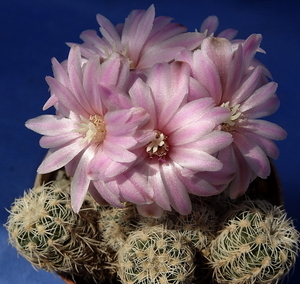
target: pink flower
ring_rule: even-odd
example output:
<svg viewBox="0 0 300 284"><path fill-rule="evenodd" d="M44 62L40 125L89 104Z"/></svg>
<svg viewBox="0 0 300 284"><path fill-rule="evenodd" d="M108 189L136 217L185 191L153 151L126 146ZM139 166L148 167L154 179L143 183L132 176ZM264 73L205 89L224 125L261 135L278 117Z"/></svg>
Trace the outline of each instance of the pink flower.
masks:
<svg viewBox="0 0 300 284"><path fill-rule="evenodd" d="M215 34L216 31L219 25L219 22L218 17L214 16L208 16L203 22L200 28L200 33L205 33L208 37L213 36L223 38L227 38L225 39L231 40L236 36L237 32L237 30L231 29L226 29L219 33L220 34Z"/></svg>
<svg viewBox="0 0 300 284"><path fill-rule="evenodd" d="M50 77L46 78L52 92L58 100L55 105L57 115L43 115L25 122L28 128L44 135L39 142L42 148L50 148L47 156L38 168L38 173L46 173L54 171L64 166L73 177L71 188L71 197L73 209L78 212L88 189L93 189L87 170L90 163L96 159L99 165L105 164L106 170L106 175L110 178L127 170L135 161L139 154L136 150L140 144L145 145L144 139L149 140L151 134L142 128L149 121L149 116L143 108L133 107L128 96L122 92L117 83L122 73L124 78L128 77L129 69L129 61L116 54L101 65L99 55L93 56L83 64L79 46L72 46L65 68L53 59L53 66L55 78Z"/></svg>
<svg viewBox="0 0 300 284"><path fill-rule="evenodd" d="M171 210L171 206L181 214L188 214L191 210L190 193L198 195L210 195L219 194L218 190L206 182L204 177L195 173L219 171L223 165L214 155L218 151L229 145L232 141L231 135L223 131L215 130L215 127L225 120L229 119L230 113L227 108L217 107L211 98L205 98L187 102L190 76L190 69L187 64L180 62L174 62L170 64L164 63L157 64L149 71L146 82L141 79L136 80L129 92L133 105L144 109L151 115L147 127L153 130L152 138L143 147L143 152L136 161L135 166L123 173L124 179L118 181L112 180L110 184L101 180L94 183L99 192L103 193L103 187L109 188L105 190L112 195L102 197L116 200L120 198L135 202L141 214L159 216L163 210ZM189 176L194 176L196 186L189 187ZM91 169L93 173L102 169ZM141 197L139 202L136 197ZM148 199L145 203L143 198Z"/></svg>
<svg viewBox="0 0 300 284"><path fill-rule="evenodd" d="M182 25L175 23L171 23L172 18L166 17L159 17L155 18L155 12L154 7L152 4L147 11L143 10L133 10L126 19L124 24L120 24L115 26L106 18L98 13L97 20L100 26L100 31L103 37L99 37L95 30L88 30L83 32L79 37L85 42L80 45L82 55L86 58L98 53L103 61L110 57L112 53L117 52L129 58L131 62L131 68L141 69L148 68L159 62L169 62L173 60L176 54L186 48L192 50L200 45L205 35L198 33L186 33L187 29ZM73 46L73 43L68 44Z"/></svg>
<svg viewBox="0 0 300 284"><path fill-rule="evenodd" d="M243 194L247 189L250 182L256 177L266 178L270 173L270 165L268 157L275 159L279 156L278 149L272 140L280 140L286 138L286 132L276 124L260 119L273 113L277 110L279 103L276 93L277 83L269 82L266 76L268 72L263 65L253 59L259 47L262 37L254 34L241 43L233 43L223 38L206 38L203 42L200 49L193 53L183 52L176 59L188 62L192 70L192 76L195 80L191 80L191 90L189 100L193 101L202 97L212 97L217 105L226 108L231 111L231 117L220 124L221 131L231 133L234 139L232 145L221 151L221 155L226 158L220 160L229 168L236 173L229 187L230 197L235 198Z"/></svg>

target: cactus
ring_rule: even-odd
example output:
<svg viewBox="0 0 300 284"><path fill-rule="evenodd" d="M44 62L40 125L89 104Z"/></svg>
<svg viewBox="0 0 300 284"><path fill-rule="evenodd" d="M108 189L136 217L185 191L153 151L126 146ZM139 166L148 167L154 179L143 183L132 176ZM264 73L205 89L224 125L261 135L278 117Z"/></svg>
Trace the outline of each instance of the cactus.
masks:
<svg viewBox="0 0 300 284"><path fill-rule="evenodd" d="M194 255L190 247L185 240L176 231L167 229L162 226L158 225L131 232L124 245L118 250L118 273L123 284L169 284L190 283L193 277L194 263Z"/></svg>
<svg viewBox="0 0 300 284"><path fill-rule="evenodd" d="M105 246L109 246L113 251L117 251L125 242L130 232L134 230L136 226L136 213L134 205L130 203L126 203L123 208L118 208L111 206L99 206L99 217L98 226L100 231L103 238L103 242Z"/></svg>
<svg viewBox="0 0 300 284"><path fill-rule="evenodd" d="M222 230L206 251L208 260L213 270L214 277L218 283L244 284L259 283L277 283L280 278L288 273L294 264L298 253L299 234L293 225L292 220L288 219L286 214L282 208L271 205L268 201L252 201L248 200L241 203L236 209L231 211L227 217Z"/></svg>
<svg viewBox="0 0 300 284"><path fill-rule="evenodd" d="M11 244L16 248L19 253L36 267L48 271L55 272L66 277L74 277L79 276L99 284L104 278L105 271L102 265L107 258L100 244L101 237L97 229L97 223L98 219L97 206L90 196L88 195L79 214L75 214L71 208L70 197L70 181L64 178L59 180L35 187L27 192L25 192L23 197L16 199L11 209L6 226L9 233L9 239Z"/></svg>
<svg viewBox="0 0 300 284"><path fill-rule="evenodd" d="M213 239L215 234L217 221L217 217L213 208L207 203L205 198L193 196L192 201L192 210L190 214L186 215L181 215L177 212L173 210L164 212L164 213L160 218L144 217L140 217L139 224L141 228L145 228L157 225L161 225L170 230L175 230L193 247L200 251L207 246L209 242Z"/></svg>

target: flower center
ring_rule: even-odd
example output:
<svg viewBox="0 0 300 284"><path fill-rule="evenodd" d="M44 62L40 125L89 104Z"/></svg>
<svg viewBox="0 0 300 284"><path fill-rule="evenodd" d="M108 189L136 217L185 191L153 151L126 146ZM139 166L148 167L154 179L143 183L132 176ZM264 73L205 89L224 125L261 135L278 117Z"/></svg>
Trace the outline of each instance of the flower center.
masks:
<svg viewBox="0 0 300 284"><path fill-rule="evenodd" d="M94 142L101 143L105 139L106 133L106 127L105 122L103 117L99 115L90 115L89 119L80 116L82 122L77 124L80 127L74 130L76 132L82 133L84 138L82 142L83 143L87 141L89 143Z"/></svg>
<svg viewBox="0 0 300 284"><path fill-rule="evenodd" d="M242 113L239 110L239 108L240 104L235 105L237 106L231 107L229 106L229 102L228 102L221 104L221 107L225 107L229 109L231 113L231 115L226 121L221 124L221 130L224 131L229 132L233 130L238 118L240 117Z"/></svg>
<svg viewBox="0 0 300 284"><path fill-rule="evenodd" d="M164 157L165 157L169 150L169 146L167 142L167 139L168 137L158 130L155 130L156 134L154 139L148 144L146 150L149 154L150 158L154 157L152 156L154 155L159 157L159 161L160 160L164 161Z"/></svg>

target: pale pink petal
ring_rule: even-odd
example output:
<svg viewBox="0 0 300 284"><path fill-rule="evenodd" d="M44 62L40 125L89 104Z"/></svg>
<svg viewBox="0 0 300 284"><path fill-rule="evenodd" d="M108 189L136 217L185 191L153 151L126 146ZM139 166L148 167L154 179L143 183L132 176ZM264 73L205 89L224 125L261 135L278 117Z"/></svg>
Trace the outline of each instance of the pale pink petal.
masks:
<svg viewBox="0 0 300 284"><path fill-rule="evenodd" d="M229 192L230 198L235 199L244 194L247 190L251 181L252 174L253 172L251 168L247 165L247 163L244 158L242 153L240 152L238 148L234 147L233 148L234 150L235 160L234 164L235 168L235 176L233 180L230 183L228 188Z"/></svg>
<svg viewBox="0 0 300 284"><path fill-rule="evenodd" d="M148 169L147 176L149 184L149 185L153 190L153 194L156 204L165 210L169 211L171 210L170 203L167 191L166 190L165 185L162 179L161 172L161 165L158 163L153 162ZM149 163L152 161L148 161Z"/></svg>
<svg viewBox="0 0 300 284"><path fill-rule="evenodd" d="M215 123L211 121L207 121L203 120L204 121L197 121L184 126L176 130L169 136L168 140L171 145L178 146L193 142L194 142L200 139L205 135L209 134L215 127Z"/></svg>
<svg viewBox="0 0 300 284"><path fill-rule="evenodd" d="M72 133L67 133L55 136L45 136L41 137L40 142L40 146L43 148L49 149L50 148L56 148L61 147L67 144L73 143L73 139L74 140L78 138L82 138L81 134L74 132L70 132Z"/></svg>
<svg viewBox="0 0 300 284"><path fill-rule="evenodd" d="M222 168L222 164L219 160L205 152L197 149L181 146L177 147L173 147L169 154L170 158L173 160L182 167L192 170L197 171L217 171L221 169Z"/></svg>
<svg viewBox="0 0 300 284"><path fill-rule="evenodd" d="M196 147L209 154L213 154L227 147L231 144L233 140L231 135L230 133L226 133L222 131L216 131L216 130L209 133L201 139L199 139L195 142L192 144Z"/></svg>
<svg viewBox="0 0 300 284"><path fill-rule="evenodd" d="M142 79L138 78L135 82L131 88L130 88L129 92L133 105L141 107L147 111L152 119L151 121L156 124L156 113L154 103L154 101L151 94L151 90L147 84L142 81Z"/></svg>
<svg viewBox="0 0 300 284"><path fill-rule="evenodd" d="M193 176L184 177L184 175L181 177L184 182L189 193L199 196L210 196L215 195L220 193L220 191L214 186L201 177L199 178L197 175Z"/></svg>
<svg viewBox="0 0 300 284"><path fill-rule="evenodd" d="M125 21L125 22L122 34L122 43L124 46L128 46L128 54L132 61L137 65L138 60L141 50L147 39L150 33L152 28L155 15L155 10L152 4L147 11L137 11L135 14L135 11L132 12ZM141 14L141 16L136 16L137 12Z"/></svg>
<svg viewBox="0 0 300 284"><path fill-rule="evenodd" d="M59 169L64 166L68 163L80 152L86 147L86 145L81 143L81 139L77 140L75 140L74 143L65 146L58 149L53 152L50 152L49 154L43 161L39 167L37 171L41 174L45 173L52 172Z"/></svg>
<svg viewBox="0 0 300 284"><path fill-rule="evenodd" d="M96 149L96 145L92 145L86 149L81 157L81 158L78 164L73 178L71 184L71 202L72 208L76 214L77 213L78 213L81 207L84 200L89 187L90 181L87 176L87 168L88 164L93 157L95 153Z"/></svg>
<svg viewBox="0 0 300 284"><path fill-rule="evenodd" d="M258 89L242 103L239 109L241 112L245 112L250 109L260 105L267 101L268 101L268 99L272 97L276 91L277 87L277 85L275 82L271 82L263 86Z"/></svg>
<svg viewBox="0 0 300 284"><path fill-rule="evenodd" d="M175 130L180 128L184 126L199 120L203 114L210 110L214 104L214 101L209 96L208 98L204 98L187 103L180 108L166 126L168 133L171 133L172 130ZM190 114L194 114L195 115L190 115Z"/></svg>
<svg viewBox="0 0 300 284"><path fill-rule="evenodd" d="M280 104L278 96L275 94L274 94L267 100L259 105L256 106L251 108L246 111L243 112L243 115L248 118L254 118L252 119L259 118L260 118L268 116L274 113L278 109Z"/></svg>
<svg viewBox="0 0 300 284"><path fill-rule="evenodd" d="M238 45L237 49L232 53L232 61L231 59L230 64L228 67L228 74L225 87L224 85L223 87L223 91L222 102L226 102L231 100L232 96L239 87L241 79L242 79L245 68L246 69L247 65L244 64L243 51L242 46Z"/></svg>
<svg viewBox="0 0 300 284"><path fill-rule="evenodd" d="M213 15L206 18L203 22L200 28L200 32L202 33L206 33L209 36L213 35L217 29L219 24L219 22L218 17L217 17Z"/></svg>
<svg viewBox="0 0 300 284"><path fill-rule="evenodd" d="M236 37L236 36L238 32L237 30L233 29L226 29L224 30L219 33L218 33L217 37L229 39L227 40L231 40Z"/></svg>
<svg viewBox="0 0 300 284"><path fill-rule="evenodd" d="M89 117L88 113L86 111L80 104L74 95L65 87L58 81L55 79L47 75L46 80L51 89L51 90L62 104L72 111L81 115L85 117Z"/></svg>
<svg viewBox="0 0 300 284"><path fill-rule="evenodd" d="M189 214L190 213L192 208L190 199L187 191L185 186L182 181L178 178L176 170L174 166L170 168L170 165L164 164L162 164L161 169L164 182L167 187L168 191L167 191L171 206L178 212L183 215Z"/></svg>
<svg viewBox="0 0 300 284"><path fill-rule="evenodd" d="M53 115L43 115L26 121L25 126L30 129L42 135L54 136L61 135L68 133L73 131L75 127L73 123L70 119Z"/></svg>
<svg viewBox="0 0 300 284"><path fill-rule="evenodd" d="M193 63L194 64L192 74L193 72L193 77L201 84L204 86L214 100L216 104L219 104L221 99L222 92L222 88L219 74L217 69L210 58L201 50L198 50L194 52ZM201 68L197 68L197 66L201 66Z"/></svg>
<svg viewBox="0 0 300 284"><path fill-rule="evenodd" d="M258 85L262 72L262 68L258 65L249 75L244 81L240 83L240 86L232 96L230 100L230 104L233 106L239 104L246 99L254 92Z"/></svg>
<svg viewBox="0 0 300 284"><path fill-rule="evenodd" d="M279 150L275 143L271 140L263 137L254 133L248 132L247 128L245 132L240 131L243 129L239 128L239 132L242 132L242 134L254 141L259 147L263 149L267 156L273 159L277 159L279 155Z"/></svg>
<svg viewBox="0 0 300 284"><path fill-rule="evenodd" d="M103 142L103 150L108 157L114 161L124 163L131 163L136 160L136 155L122 147L121 144L122 140L120 138L120 143L121 145L115 144L111 142L107 142L105 139Z"/></svg>
<svg viewBox="0 0 300 284"><path fill-rule="evenodd" d="M152 202L152 201L147 194L147 193L144 189L139 186L135 186L131 181L132 180L128 179L124 176L120 177L118 177L118 179L120 190L120 194L124 200L136 204L144 204Z"/></svg>
<svg viewBox="0 0 300 284"><path fill-rule="evenodd" d="M172 118L176 113L180 106L187 102L186 101L188 91L189 77L190 73L190 69L189 65L182 62L175 62L170 64L171 70L171 75L170 79L172 83L169 90L170 97L169 98L169 102L163 106L162 111L160 115L158 124L159 128L163 128Z"/></svg>
<svg viewBox="0 0 300 284"><path fill-rule="evenodd" d="M253 119L248 119L243 123L242 121L239 125L239 128L243 128L242 129L253 133L257 135L259 135L265 138L275 140L281 140L285 139L287 135L285 130L276 124L265 120Z"/></svg>
<svg viewBox="0 0 300 284"><path fill-rule="evenodd" d="M116 45L116 48L120 49L121 45L121 41L120 37L113 24L106 18L100 14L99 13L96 17L98 22L100 26L100 31L103 36L111 45L112 46Z"/></svg>
<svg viewBox="0 0 300 284"><path fill-rule="evenodd" d="M249 139L249 137L245 137L245 136L236 132L233 135L235 145L236 145L242 154L245 160L250 167L258 176L262 178L266 178L270 173L270 164L268 159L265 153L256 143Z"/></svg>
<svg viewBox="0 0 300 284"><path fill-rule="evenodd" d="M249 65L258 49L260 44L262 40L262 36L259 34L252 34L243 42L244 60L244 64L247 65Z"/></svg>
<svg viewBox="0 0 300 284"><path fill-rule="evenodd" d="M120 198L120 194L118 186L116 182L114 181L109 181L104 182L100 180L96 180L98 181L93 181L94 185L101 196L104 200L105 200L110 204L116 207L122 208L125 206L121 203Z"/></svg>

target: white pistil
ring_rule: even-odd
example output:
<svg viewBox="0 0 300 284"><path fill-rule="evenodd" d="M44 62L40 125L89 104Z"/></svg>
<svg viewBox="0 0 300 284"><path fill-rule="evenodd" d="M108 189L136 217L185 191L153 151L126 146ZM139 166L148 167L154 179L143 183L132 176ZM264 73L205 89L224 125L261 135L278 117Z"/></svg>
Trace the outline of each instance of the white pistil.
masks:
<svg viewBox="0 0 300 284"><path fill-rule="evenodd" d="M221 107L225 107L230 110L231 114L230 118L229 118L223 123L222 130L226 131L230 131L235 126L236 122L236 120L240 117L242 113L239 110L239 108L240 104L235 105L234 107L230 107L228 102L221 104Z"/></svg>
<svg viewBox="0 0 300 284"><path fill-rule="evenodd" d="M157 130L156 129L156 134L154 139L148 144L146 150L149 154L152 159L153 154L154 155L158 156L159 158L163 160L163 158L167 153L169 149L169 146L167 142L166 141L168 137L164 135L164 134Z"/></svg>
<svg viewBox="0 0 300 284"><path fill-rule="evenodd" d="M89 142L87 143L95 142L99 143L103 142L104 139L106 135L106 131L105 122L102 116L98 115L91 115L88 119L84 117L80 116L82 122L76 125L80 127L76 129L74 129L74 132L78 132L83 134L84 140L83 138L82 143Z"/></svg>

